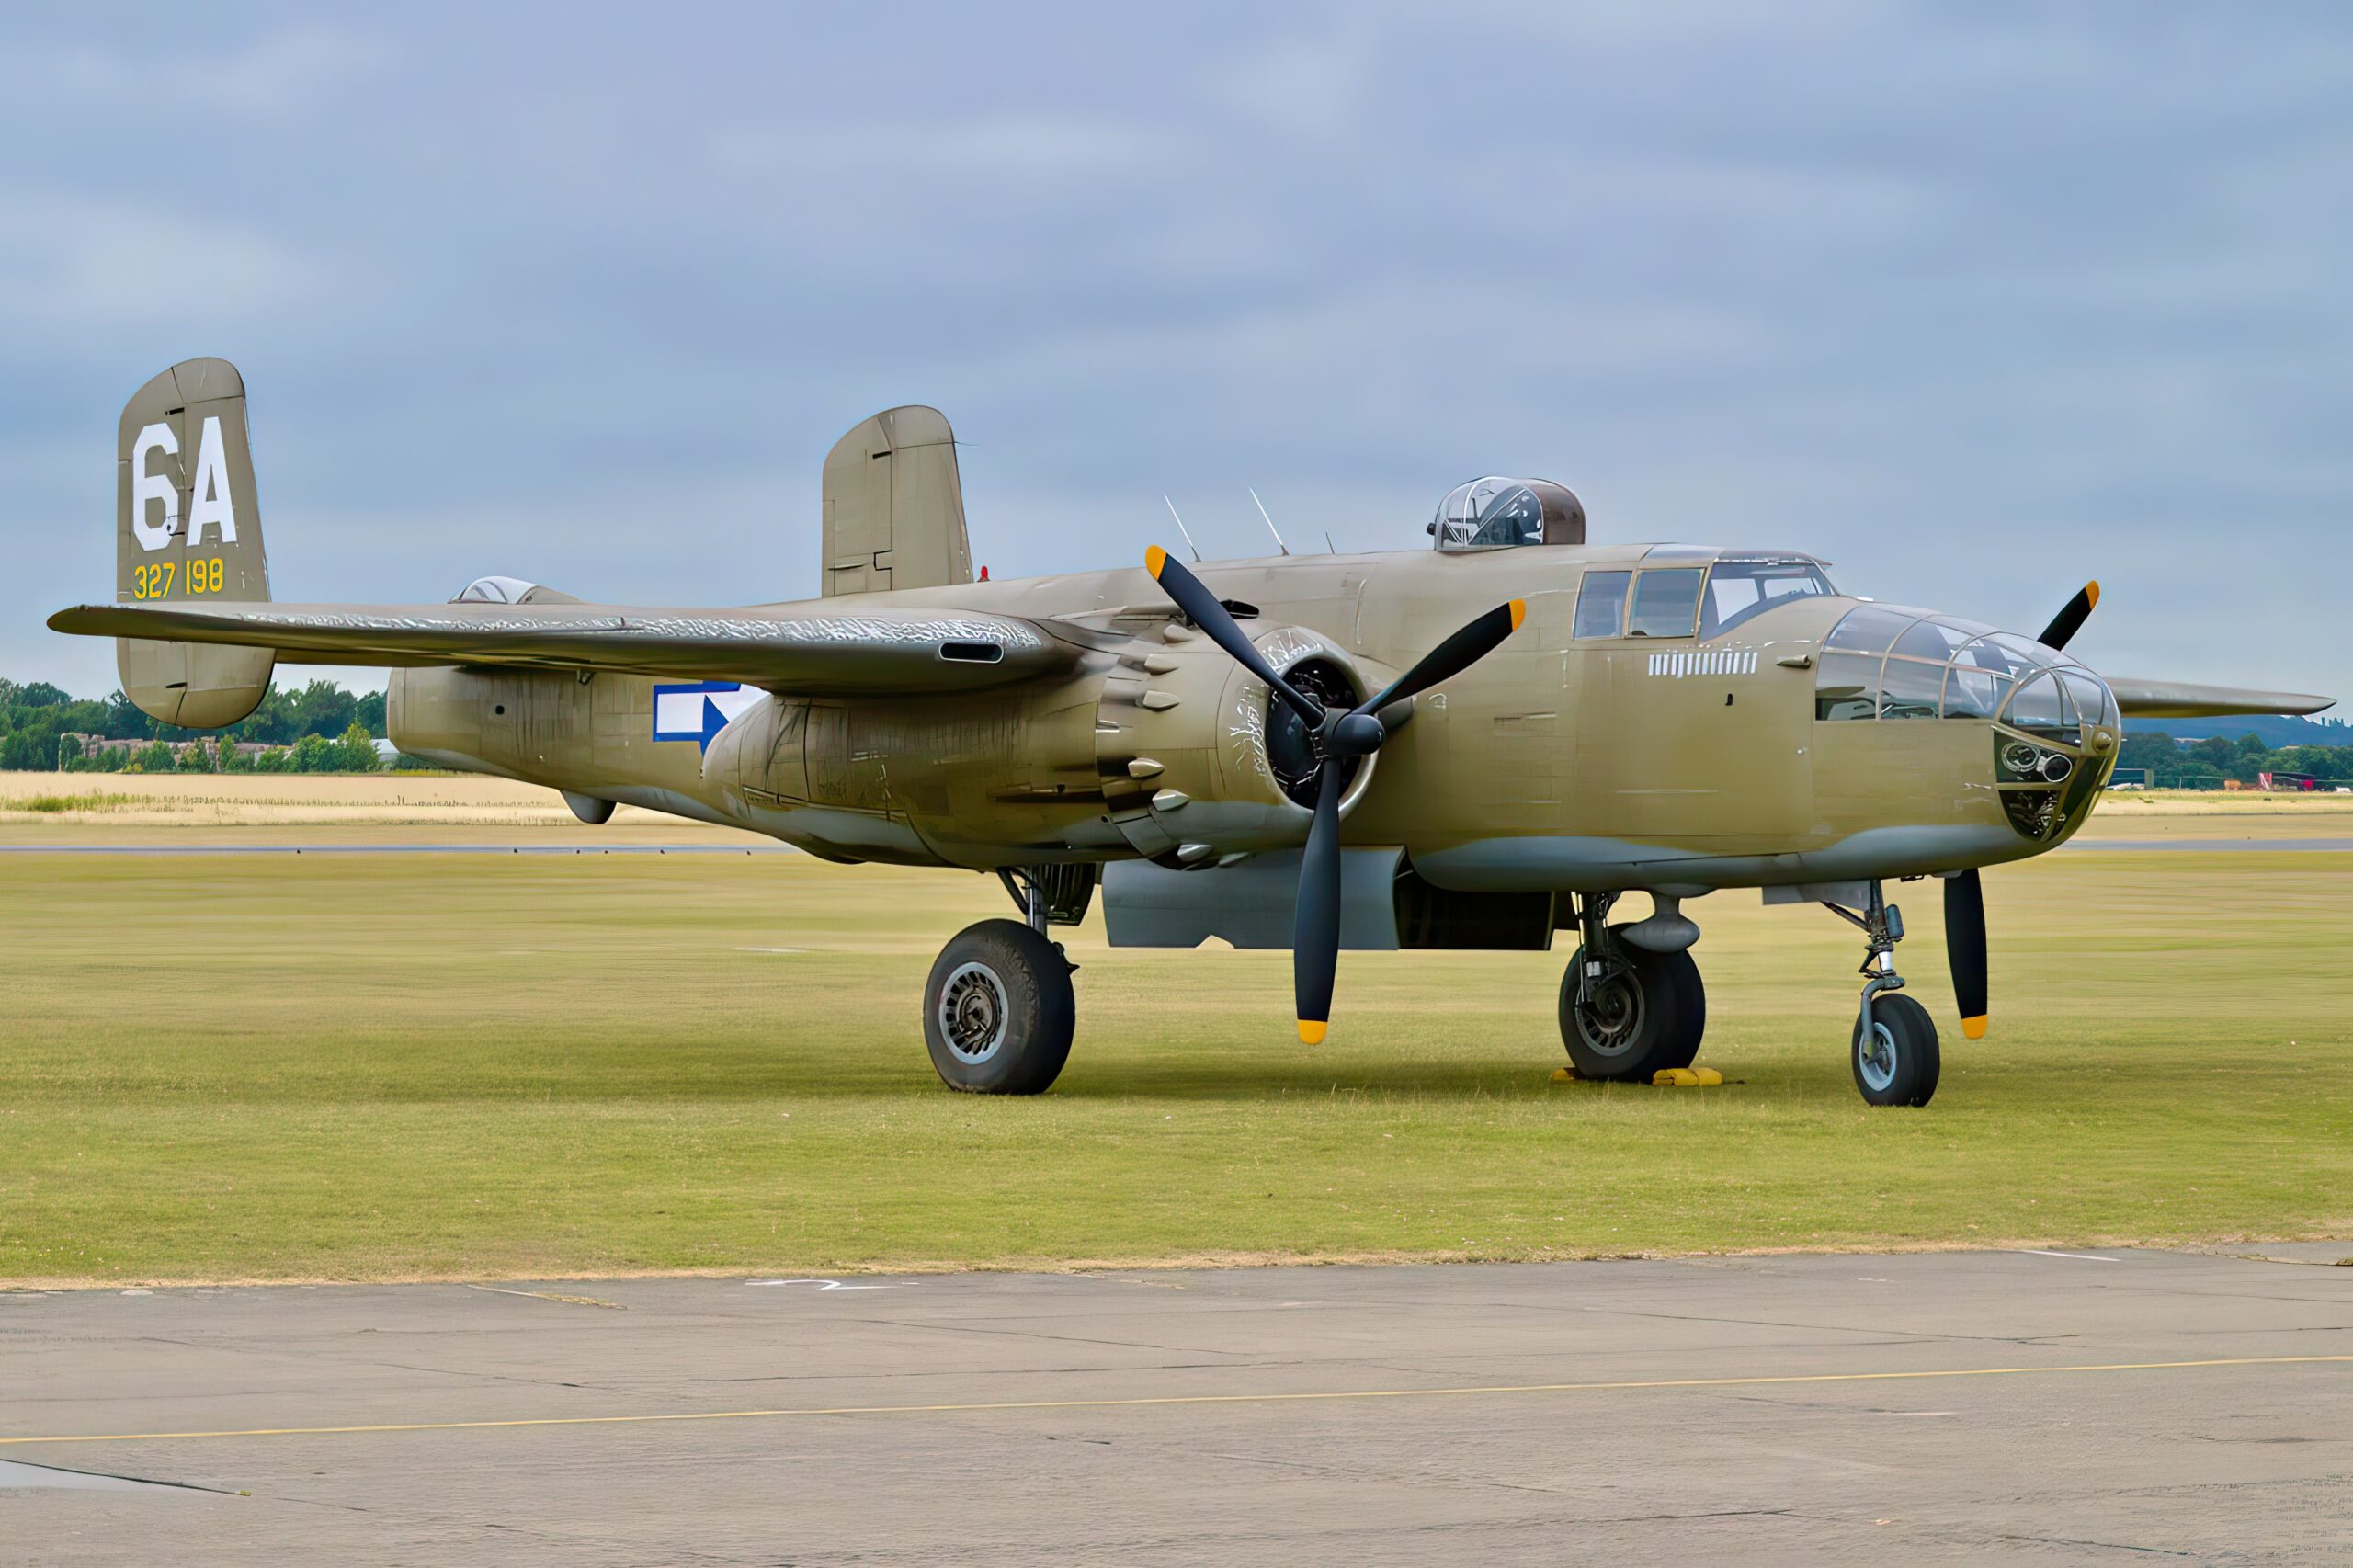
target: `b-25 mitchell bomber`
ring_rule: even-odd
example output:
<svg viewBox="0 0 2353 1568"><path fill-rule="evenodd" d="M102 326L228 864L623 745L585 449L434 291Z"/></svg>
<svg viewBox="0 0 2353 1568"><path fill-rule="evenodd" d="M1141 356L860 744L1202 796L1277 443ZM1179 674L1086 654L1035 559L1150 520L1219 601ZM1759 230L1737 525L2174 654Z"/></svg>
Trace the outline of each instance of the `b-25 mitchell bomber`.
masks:
<svg viewBox="0 0 2353 1568"><path fill-rule="evenodd" d="M1926 1105L1939 1078L1938 1032L1895 968L1904 926L1887 882L1938 879L1954 987L1967 1036L1984 1032L1989 986L1981 870L2052 850L2081 826L2112 769L2125 716L2318 712L2326 698L2100 677L2064 652L2098 599L2087 584L2037 637L1842 594L1816 558L1795 551L1589 542L1578 498L1549 481L1482 478L1444 497L1426 551L1184 564L1154 547L1140 568L974 582L950 426L931 408L892 408L843 436L823 465L823 597L722 610L596 604L515 577L482 576L447 603L383 606L272 602L239 373L219 358L177 364L135 393L119 424L117 602L61 610L52 629L117 638L123 691L159 722L218 728L253 711L279 661L388 667L391 737L419 758L553 787L592 824L623 802L767 835L828 860L963 868L1001 877L1020 917L975 924L946 945L926 983L921 1026L940 1078L972 1093L1040 1093L1064 1066L1075 1023L1072 970L1050 930L1081 921L1099 893L1112 945L1291 949L1300 1038L1324 1038L1339 949L1544 949L1574 931L1558 1010L1567 1054L1582 1076L1644 1081L1693 1062L1707 1020L1688 901L1729 888L1830 908L1862 934L1864 983L1849 1047L1855 1084L1872 1105ZM1643 919L1611 923L1632 892L1652 903Z"/></svg>

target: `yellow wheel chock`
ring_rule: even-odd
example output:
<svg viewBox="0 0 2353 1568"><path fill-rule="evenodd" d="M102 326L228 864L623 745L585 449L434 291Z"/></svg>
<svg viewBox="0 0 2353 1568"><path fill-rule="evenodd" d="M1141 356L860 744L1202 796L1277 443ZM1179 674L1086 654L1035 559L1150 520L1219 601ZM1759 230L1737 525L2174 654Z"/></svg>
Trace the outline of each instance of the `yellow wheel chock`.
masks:
<svg viewBox="0 0 2353 1568"><path fill-rule="evenodd" d="M1715 1086L1722 1085L1725 1081L1721 1073L1715 1069L1700 1067L1667 1069L1655 1073L1651 1081L1654 1086ZM1557 1068L1552 1075L1552 1082L1556 1083L1588 1082L1572 1066Z"/></svg>

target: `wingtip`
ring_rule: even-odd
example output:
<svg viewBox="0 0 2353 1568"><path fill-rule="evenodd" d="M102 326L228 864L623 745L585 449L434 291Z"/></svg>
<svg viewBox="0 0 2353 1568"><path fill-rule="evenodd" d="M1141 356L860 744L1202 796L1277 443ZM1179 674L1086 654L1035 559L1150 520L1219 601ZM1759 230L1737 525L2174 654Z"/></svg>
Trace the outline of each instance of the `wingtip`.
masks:
<svg viewBox="0 0 2353 1568"><path fill-rule="evenodd" d="M1155 545L1148 546L1146 556L1147 571L1155 580L1159 579L1168 557L1166 550Z"/></svg>
<svg viewBox="0 0 2353 1568"><path fill-rule="evenodd" d="M1962 1026L1964 1036L1972 1040L1984 1039L1987 1031L1989 1019L1987 1016L1982 1015L1962 1019Z"/></svg>
<svg viewBox="0 0 2353 1568"><path fill-rule="evenodd" d="M85 604L68 607L53 613L44 623L51 631L68 633L78 633L85 631L94 617L105 609L114 608Z"/></svg>
<svg viewBox="0 0 2353 1568"><path fill-rule="evenodd" d="M1526 605L1523 599L1513 599L1507 605L1512 630L1516 631L1523 623L1526 613Z"/></svg>
<svg viewBox="0 0 2353 1568"><path fill-rule="evenodd" d="M1313 1046L1324 1042L1328 1029L1328 1022L1317 1020L1299 1019L1298 1024L1298 1033L1302 1043Z"/></svg>

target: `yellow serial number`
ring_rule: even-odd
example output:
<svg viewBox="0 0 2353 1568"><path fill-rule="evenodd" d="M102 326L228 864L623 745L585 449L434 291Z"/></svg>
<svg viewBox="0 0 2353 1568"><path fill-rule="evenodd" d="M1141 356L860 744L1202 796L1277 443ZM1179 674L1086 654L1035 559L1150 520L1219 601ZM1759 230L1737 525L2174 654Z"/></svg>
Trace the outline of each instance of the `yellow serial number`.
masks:
<svg viewBox="0 0 2353 1568"><path fill-rule="evenodd" d="M176 589L189 595L216 594L224 590L224 563L222 557L188 560L183 572L181 562L169 561L139 566L134 569L134 598L142 600L170 597Z"/></svg>

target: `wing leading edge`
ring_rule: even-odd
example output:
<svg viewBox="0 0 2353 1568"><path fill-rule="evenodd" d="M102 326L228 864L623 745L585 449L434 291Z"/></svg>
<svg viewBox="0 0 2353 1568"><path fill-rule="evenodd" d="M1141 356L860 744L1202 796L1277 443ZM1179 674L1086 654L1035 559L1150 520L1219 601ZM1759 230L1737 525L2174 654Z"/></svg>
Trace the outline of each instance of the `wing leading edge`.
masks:
<svg viewBox="0 0 2353 1568"><path fill-rule="evenodd" d="M2129 717L2205 717L2256 714L2310 715L2334 706L2334 699L2322 696L2195 685L2187 683L2106 677L2122 713Z"/></svg>
<svg viewBox="0 0 2353 1568"><path fill-rule="evenodd" d="M47 622L53 631L78 634L274 649L287 662L382 666L492 665L589 670L698 679L727 679L777 692L808 695L926 695L997 687L1059 672L1075 663L1080 648L1026 619L961 611L873 608L847 613L672 609L565 604L392 606L223 604L199 608L176 602L169 605L85 605L60 611Z"/></svg>

